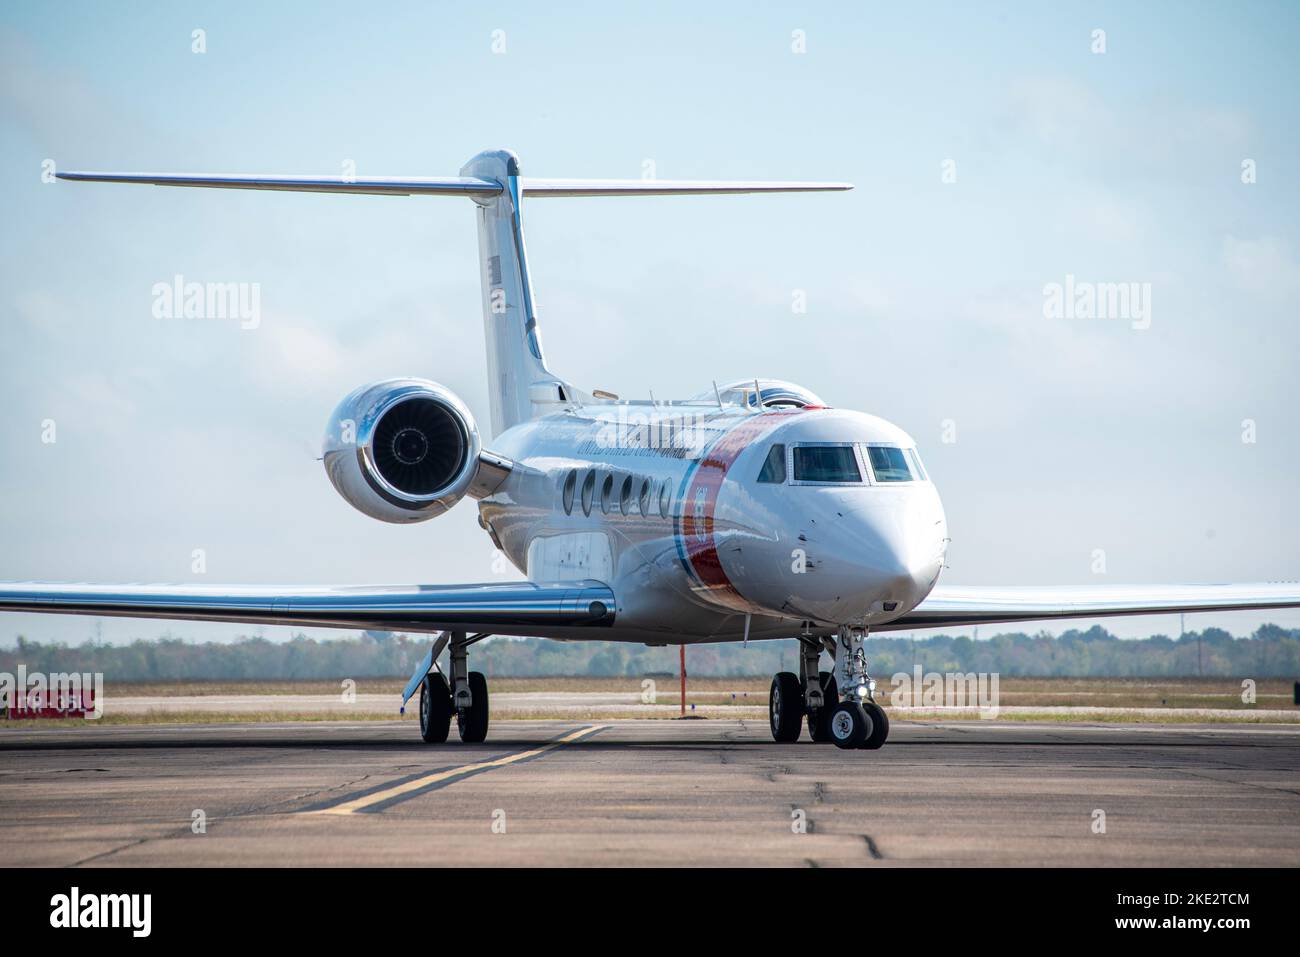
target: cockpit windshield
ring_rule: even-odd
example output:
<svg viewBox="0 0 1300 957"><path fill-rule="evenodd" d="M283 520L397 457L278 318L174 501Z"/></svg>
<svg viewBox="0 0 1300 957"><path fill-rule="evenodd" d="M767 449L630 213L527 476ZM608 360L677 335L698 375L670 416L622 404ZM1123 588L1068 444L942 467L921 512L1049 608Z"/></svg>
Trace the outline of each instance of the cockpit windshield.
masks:
<svg viewBox="0 0 1300 957"><path fill-rule="evenodd" d="M786 484L788 478L796 484L876 484L926 482L928 477L915 448L851 442L799 443L788 449L790 457L787 461L787 445L778 443L769 447L755 481L764 484ZM791 464L791 473L787 477L787 462Z"/></svg>
<svg viewBox="0 0 1300 957"><path fill-rule="evenodd" d="M911 457L906 455L903 449L889 446L867 446L866 450L875 481L879 483L900 482L910 482L918 479L919 475L914 475L910 463Z"/></svg>
<svg viewBox="0 0 1300 957"><path fill-rule="evenodd" d="M853 445L799 445L793 449L793 461L794 481L799 482L862 483L862 477Z"/></svg>

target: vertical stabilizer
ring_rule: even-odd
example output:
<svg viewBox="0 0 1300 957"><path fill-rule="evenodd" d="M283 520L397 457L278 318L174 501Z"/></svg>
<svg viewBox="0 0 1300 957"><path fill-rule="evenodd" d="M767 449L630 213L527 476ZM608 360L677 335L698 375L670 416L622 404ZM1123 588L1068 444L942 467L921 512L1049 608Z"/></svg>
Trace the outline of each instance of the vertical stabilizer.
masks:
<svg viewBox="0 0 1300 957"><path fill-rule="evenodd" d="M538 414L559 409L570 401L573 394L567 385L547 369L542 349L535 302L529 274L520 214L520 191L518 159L512 151L501 150L479 153L462 168L461 176L501 183L502 191L492 195L476 194L480 263L489 383L491 424L493 436Z"/></svg>

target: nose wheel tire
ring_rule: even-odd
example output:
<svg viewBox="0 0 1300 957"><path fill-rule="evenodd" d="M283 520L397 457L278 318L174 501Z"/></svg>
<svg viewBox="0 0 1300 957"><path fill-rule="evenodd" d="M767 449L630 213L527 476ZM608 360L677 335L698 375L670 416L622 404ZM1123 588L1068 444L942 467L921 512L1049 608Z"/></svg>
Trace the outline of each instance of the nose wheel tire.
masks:
<svg viewBox="0 0 1300 957"><path fill-rule="evenodd" d="M771 685L769 701L770 726L774 740L783 744L798 741L805 711L804 698L798 677L789 671L775 674Z"/></svg>
<svg viewBox="0 0 1300 957"><path fill-rule="evenodd" d="M453 711L450 691L445 678L440 672L428 673L421 685L419 714L421 738L426 743L445 743L449 735L450 719Z"/></svg>
<svg viewBox="0 0 1300 957"><path fill-rule="evenodd" d="M862 706L872 723L872 729L861 747L865 749L879 749L886 742L889 732L889 720L885 711L874 702L867 702Z"/></svg>
<svg viewBox="0 0 1300 957"><path fill-rule="evenodd" d="M486 739L489 721L489 700L486 676L480 672L469 672L468 681L472 704L468 707L457 709L457 718L458 730L461 741L467 743L480 743Z"/></svg>
<svg viewBox="0 0 1300 957"><path fill-rule="evenodd" d="M829 720L838 699L838 692L837 683L831 672L821 671L819 675L823 696L823 704L821 708L816 710L808 710L807 719L808 729L811 740L818 743L830 743L832 739L829 727Z"/></svg>
<svg viewBox="0 0 1300 957"><path fill-rule="evenodd" d="M863 747L873 731L872 721L862 705L852 702L841 702L834 707L829 720L829 729L833 742L842 749L855 749Z"/></svg>

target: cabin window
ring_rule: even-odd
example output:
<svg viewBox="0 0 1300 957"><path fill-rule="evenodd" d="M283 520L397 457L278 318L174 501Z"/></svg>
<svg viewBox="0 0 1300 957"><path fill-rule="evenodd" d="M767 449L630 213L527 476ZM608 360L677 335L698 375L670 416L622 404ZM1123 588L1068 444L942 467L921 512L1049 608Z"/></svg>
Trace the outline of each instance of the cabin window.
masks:
<svg viewBox="0 0 1300 957"><path fill-rule="evenodd" d="M582 508L584 515L590 516L593 503L594 492L596 476L594 471L589 471L582 486L581 499Z"/></svg>
<svg viewBox="0 0 1300 957"><path fill-rule="evenodd" d="M619 504L621 513L626 516L631 512L633 498L632 500L633 478L629 475L623 481L620 492Z"/></svg>
<svg viewBox="0 0 1300 957"><path fill-rule="evenodd" d="M614 476L611 474L606 476L602 485L601 494L601 509L604 514L609 514L613 503L613 492Z"/></svg>
<svg viewBox="0 0 1300 957"><path fill-rule="evenodd" d="M660 516L664 518L668 518L670 514L672 494L671 486L669 480L665 480L662 485L660 491L658 504Z"/></svg>
<svg viewBox="0 0 1300 957"><path fill-rule="evenodd" d="M785 444L774 444L770 449L757 479L758 483L777 484L784 484L786 479Z"/></svg>
<svg viewBox="0 0 1300 957"><path fill-rule="evenodd" d="M854 448L850 445L804 445L795 447L793 454L794 480L798 482L829 483L862 483L862 478Z"/></svg>
<svg viewBox="0 0 1300 957"><path fill-rule="evenodd" d="M563 507L566 515L571 514L577 485L577 470L571 470L565 480L562 495Z"/></svg>
<svg viewBox="0 0 1300 957"><path fill-rule="evenodd" d="M652 484L648 478L642 481L639 496L639 506L641 515L648 517L650 513Z"/></svg>

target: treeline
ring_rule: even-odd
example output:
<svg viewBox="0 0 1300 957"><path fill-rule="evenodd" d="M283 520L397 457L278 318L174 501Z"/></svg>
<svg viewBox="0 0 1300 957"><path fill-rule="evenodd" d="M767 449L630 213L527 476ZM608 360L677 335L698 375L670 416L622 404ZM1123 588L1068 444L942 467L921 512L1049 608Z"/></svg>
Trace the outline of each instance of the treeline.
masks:
<svg viewBox="0 0 1300 957"><path fill-rule="evenodd" d="M928 672L995 672L1009 676L1060 677L1143 677L1232 676L1300 678L1300 631L1267 624L1248 637L1238 638L1216 627L1177 638L1158 635L1142 640L1119 639L1098 625L1086 631L1071 630L1059 635L1010 633L983 640L939 635L917 639L883 636L868 640L872 673L884 677L919 666ZM355 637L322 641L300 635L284 643L244 636L232 643L194 643L170 636L123 645L87 643L79 645L45 644L18 637L16 647L0 649L0 672L16 673L20 664L32 672L102 672L108 681L227 680L268 680L407 677L429 646L429 636L367 632ZM492 638L473 646L471 666L496 676L617 676L676 675L679 650L613 642L560 642L543 639ZM793 641L687 646L687 673L699 676L763 676L799 666Z"/></svg>

